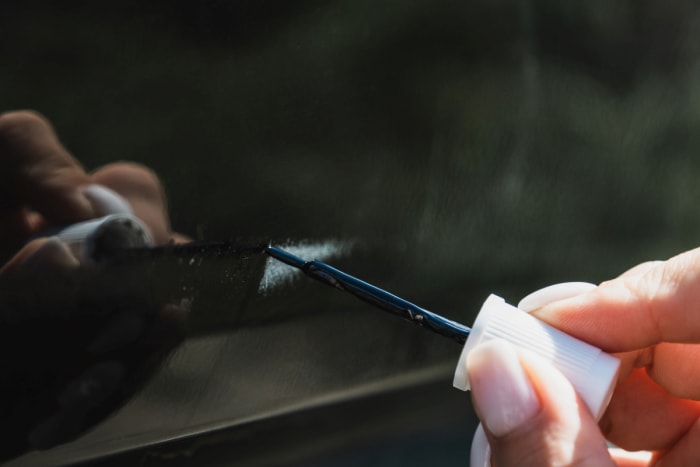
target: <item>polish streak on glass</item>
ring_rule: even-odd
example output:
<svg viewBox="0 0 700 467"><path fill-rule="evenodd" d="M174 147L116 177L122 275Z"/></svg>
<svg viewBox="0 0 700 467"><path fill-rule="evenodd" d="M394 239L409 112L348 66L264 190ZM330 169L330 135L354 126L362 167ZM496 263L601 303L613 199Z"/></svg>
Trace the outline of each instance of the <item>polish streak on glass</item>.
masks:
<svg viewBox="0 0 700 467"><path fill-rule="evenodd" d="M342 257L350 253L354 245L352 241L329 240L318 242L296 242L279 246L291 254L305 258L311 258L321 261ZM265 266L264 272L258 288L259 293L266 295L273 292L281 287L292 284L303 272L299 269L289 267L285 264L270 257Z"/></svg>

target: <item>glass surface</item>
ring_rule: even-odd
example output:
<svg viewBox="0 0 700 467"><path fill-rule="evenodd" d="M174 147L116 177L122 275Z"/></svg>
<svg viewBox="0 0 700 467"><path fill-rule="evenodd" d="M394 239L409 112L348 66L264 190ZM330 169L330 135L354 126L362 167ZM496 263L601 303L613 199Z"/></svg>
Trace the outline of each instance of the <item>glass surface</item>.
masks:
<svg viewBox="0 0 700 467"><path fill-rule="evenodd" d="M199 240L231 240L240 245L333 243L347 245L327 262L432 311L468 325L491 291L513 302L536 288L572 279L599 283L642 261L665 258L699 243L700 95L699 6L692 2L613 2L393 0L259 1L51 2L8 2L0 19L0 94L3 110L32 107L49 117L65 145L90 169L124 158L152 167L166 184L173 227ZM188 337L139 393L105 422L72 443L16 460L13 466L84 460L190 435L216 446L215 433L255 433L250 423L326 407L430 385L423 403L429 408L443 392L451 394L450 376L461 349L452 343L300 276L259 294L264 258L220 255L188 263L175 258L159 258L160 273L151 277L154 289L194 300ZM389 428L364 441L348 436L335 458L325 452L323 430L307 424L310 456L326 465L339 465L383 445L409 444L431 412L424 408L425 419L413 419L398 442ZM450 410L436 406L434 413L454 413L455 438L422 436L437 446L448 444L442 465L466 463L474 418L468 411L468 396L461 393ZM236 462L235 436L226 439L232 464ZM372 421L372 404L352 406ZM390 447L375 465L393 465ZM173 445L153 448L165 459Z"/></svg>

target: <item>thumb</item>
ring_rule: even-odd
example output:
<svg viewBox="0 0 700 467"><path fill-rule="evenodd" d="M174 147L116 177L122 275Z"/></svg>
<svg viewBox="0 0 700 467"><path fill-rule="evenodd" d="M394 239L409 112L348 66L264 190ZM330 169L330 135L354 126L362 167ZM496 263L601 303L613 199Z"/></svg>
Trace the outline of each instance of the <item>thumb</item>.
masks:
<svg viewBox="0 0 700 467"><path fill-rule="evenodd" d="M567 379L550 364L532 354L518 353L509 343L499 340L493 340L473 348L467 362L474 406L481 419L491 452L492 466L538 466L549 465L610 466L615 465L607 450L605 440L592 416ZM476 461L474 452L472 458L473 465L485 465Z"/></svg>

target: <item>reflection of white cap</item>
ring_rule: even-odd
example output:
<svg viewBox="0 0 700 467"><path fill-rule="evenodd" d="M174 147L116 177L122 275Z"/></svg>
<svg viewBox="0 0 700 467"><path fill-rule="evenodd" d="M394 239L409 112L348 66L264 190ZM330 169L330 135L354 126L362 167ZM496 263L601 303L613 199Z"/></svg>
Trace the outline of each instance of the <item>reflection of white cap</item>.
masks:
<svg viewBox="0 0 700 467"><path fill-rule="evenodd" d="M500 297L491 294L484 303L463 349L455 374L453 385L458 389L466 390L470 388L466 364L468 353L477 345L492 339L504 339L522 351L533 352L553 364L571 383L596 419L599 419L606 408L613 391L620 363L619 359L603 352L599 349L575 338L542 322L531 315L507 303Z"/></svg>
<svg viewBox="0 0 700 467"><path fill-rule="evenodd" d="M63 228L57 232L52 233L68 246L81 263L90 262L97 262L114 250L142 247L153 245L153 239L147 226L132 214L112 214L104 217L75 224Z"/></svg>

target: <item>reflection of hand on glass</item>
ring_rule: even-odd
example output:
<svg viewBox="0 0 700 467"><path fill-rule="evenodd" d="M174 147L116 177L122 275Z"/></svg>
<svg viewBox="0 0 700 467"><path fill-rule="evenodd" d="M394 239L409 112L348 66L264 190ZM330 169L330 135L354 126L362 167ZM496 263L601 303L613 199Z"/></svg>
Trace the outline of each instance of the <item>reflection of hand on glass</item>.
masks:
<svg viewBox="0 0 700 467"><path fill-rule="evenodd" d="M685 253L664 262L645 263L585 294L548 304L533 312L539 318L572 335L617 355L622 361L621 377L609 406L598 425L565 378L556 369L527 355L519 354L505 342L492 342L476 348L469 357L469 369L474 405L481 418L492 450L491 459L494 466L588 465L593 466L618 465L698 465L700 461L700 307L700 248ZM653 451L651 459L607 451L606 440L628 451Z"/></svg>
<svg viewBox="0 0 700 467"><path fill-rule="evenodd" d="M145 377L180 340L185 309L177 305L154 304L144 284L146 272L118 265L83 265L56 237L31 239L49 229L129 209L149 227L156 244L182 240L170 231L164 192L156 175L144 167L128 163L111 164L89 175L61 145L48 122L38 114L23 111L0 114L0 366L3 376L0 391L0 461L29 450L46 448L70 440L105 417L132 394Z"/></svg>

